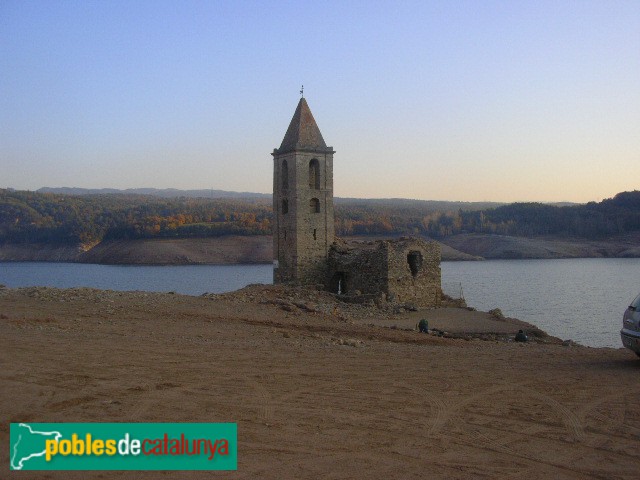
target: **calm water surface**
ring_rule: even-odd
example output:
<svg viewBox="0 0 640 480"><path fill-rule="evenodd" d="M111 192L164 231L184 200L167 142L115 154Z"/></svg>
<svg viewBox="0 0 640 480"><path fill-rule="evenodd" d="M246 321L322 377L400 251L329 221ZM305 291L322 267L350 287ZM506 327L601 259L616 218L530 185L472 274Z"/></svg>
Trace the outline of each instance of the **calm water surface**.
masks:
<svg viewBox="0 0 640 480"><path fill-rule="evenodd" d="M475 262L442 262L442 285L449 294L459 293L461 287L468 304L482 311L498 307L508 316L516 317L538 326L552 335L591 346L620 347L619 333L623 311L629 303L640 291L640 259L569 259L565 260L502 260ZM272 280L272 265L176 266L116 266L62 263L17 262L13 263L0 263L0 283L12 287L35 286L50 286L62 288L83 287L118 290L168 291L199 296L206 292L219 293L235 290L251 283L271 284Z"/></svg>
<svg viewBox="0 0 640 480"><path fill-rule="evenodd" d="M177 266L137 266L129 265L121 266L67 263L25 262L0 263L0 283L10 287L37 286L49 286L61 288L86 287L126 291L141 290L139 291L173 292L191 295L200 295L204 293L221 293L236 290L252 283L272 284L273 269L271 264L249 265L199 265Z"/></svg>
<svg viewBox="0 0 640 480"><path fill-rule="evenodd" d="M560 260L498 260L475 262L442 262L442 278L445 289L459 291L458 283L462 284L463 293L468 305L484 311L498 307L505 314L534 324L552 335L565 339L571 339L584 345L621 347L619 332L622 326L622 316L625 309L640 291L640 259L564 259Z"/></svg>

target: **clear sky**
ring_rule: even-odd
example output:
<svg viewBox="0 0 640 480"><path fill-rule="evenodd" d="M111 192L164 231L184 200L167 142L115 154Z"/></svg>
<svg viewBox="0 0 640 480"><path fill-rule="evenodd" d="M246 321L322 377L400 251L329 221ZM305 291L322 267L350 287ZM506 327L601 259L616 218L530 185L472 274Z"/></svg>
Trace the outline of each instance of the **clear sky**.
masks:
<svg viewBox="0 0 640 480"><path fill-rule="evenodd" d="M589 201L610 197L620 191L640 189L640 1L541 1L232 1L50 1L0 0L0 186L32 190L44 186L133 188L144 187L270 192L272 188L272 149L279 146L298 101L300 84L327 144L334 147L334 188L336 196L380 198L387 197L476 201Z"/></svg>

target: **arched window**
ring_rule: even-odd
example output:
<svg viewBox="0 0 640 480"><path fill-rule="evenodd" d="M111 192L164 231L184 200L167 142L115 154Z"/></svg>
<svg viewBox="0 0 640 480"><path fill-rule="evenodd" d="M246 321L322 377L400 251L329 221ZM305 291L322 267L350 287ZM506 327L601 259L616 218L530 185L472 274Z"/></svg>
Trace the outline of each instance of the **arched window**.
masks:
<svg viewBox="0 0 640 480"><path fill-rule="evenodd" d="M315 198L312 198L310 201L309 206L310 204L310 213L320 213L320 204L319 199Z"/></svg>
<svg viewBox="0 0 640 480"><path fill-rule="evenodd" d="M309 164L309 187L312 189L320 189L320 172L319 163L317 159L312 159Z"/></svg>
<svg viewBox="0 0 640 480"><path fill-rule="evenodd" d="M286 199L282 199L282 206L281 210L282 214L287 214L288 212L288 200Z"/></svg>
<svg viewBox="0 0 640 480"><path fill-rule="evenodd" d="M288 182L289 178L288 169L288 164L286 160L283 160L281 170L281 183L282 189L288 189Z"/></svg>

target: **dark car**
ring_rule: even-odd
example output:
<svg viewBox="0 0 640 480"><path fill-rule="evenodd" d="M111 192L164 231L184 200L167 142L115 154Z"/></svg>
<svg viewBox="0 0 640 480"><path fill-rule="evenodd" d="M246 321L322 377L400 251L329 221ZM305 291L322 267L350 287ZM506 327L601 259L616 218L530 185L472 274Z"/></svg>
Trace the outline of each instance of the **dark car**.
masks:
<svg viewBox="0 0 640 480"><path fill-rule="evenodd" d="M621 331L622 342L625 347L635 352L640 357L640 295L638 295L626 310L623 317L623 328Z"/></svg>

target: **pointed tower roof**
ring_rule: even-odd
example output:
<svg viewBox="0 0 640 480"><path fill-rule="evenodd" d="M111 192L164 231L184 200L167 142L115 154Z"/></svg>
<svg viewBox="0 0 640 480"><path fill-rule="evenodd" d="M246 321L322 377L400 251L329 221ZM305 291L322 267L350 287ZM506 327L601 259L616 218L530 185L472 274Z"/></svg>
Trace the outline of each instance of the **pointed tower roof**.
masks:
<svg viewBox="0 0 640 480"><path fill-rule="evenodd" d="M302 97L299 102L280 147L277 151L279 154L297 150L318 151L332 151L332 148L327 146L304 97Z"/></svg>

